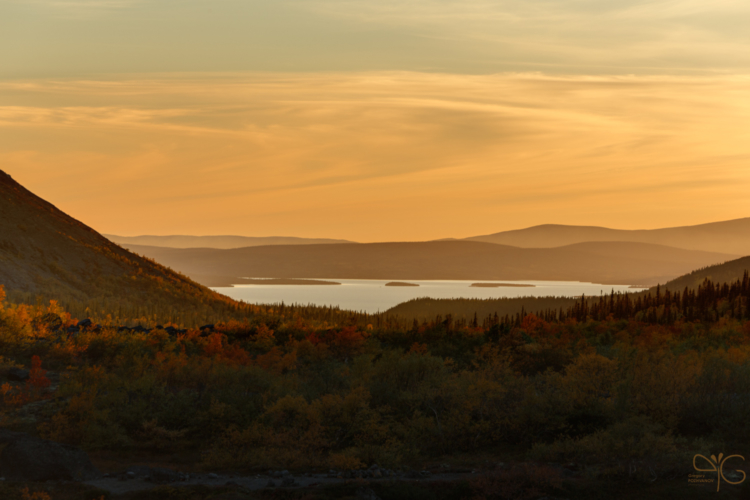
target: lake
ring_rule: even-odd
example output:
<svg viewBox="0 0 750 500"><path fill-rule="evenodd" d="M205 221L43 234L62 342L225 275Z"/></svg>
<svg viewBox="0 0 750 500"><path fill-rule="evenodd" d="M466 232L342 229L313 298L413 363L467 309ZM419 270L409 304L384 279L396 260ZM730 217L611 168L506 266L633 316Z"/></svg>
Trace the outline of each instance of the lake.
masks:
<svg viewBox="0 0 750 500"><path fill-rule="evenodd" d="M543 281L480 281L484 283L503 283L521 285L534 285L534 287L471 287L470 285L479 281L437 280L424 281L408 279L409 283L419 284L419 287L386 287L385 284L392 280L377 280L325 279L341 283L341 285L239 285L232 287L217 287L212 289L234 299L256 304L273 304L277 303L328 306L337 306L344 309L373 313L382 312L403 302L416 298L477 298L481 299L529 296L579 296L583 294L591 296L603 293L637 291L626 285L607 285L577 282Z"/></svg>

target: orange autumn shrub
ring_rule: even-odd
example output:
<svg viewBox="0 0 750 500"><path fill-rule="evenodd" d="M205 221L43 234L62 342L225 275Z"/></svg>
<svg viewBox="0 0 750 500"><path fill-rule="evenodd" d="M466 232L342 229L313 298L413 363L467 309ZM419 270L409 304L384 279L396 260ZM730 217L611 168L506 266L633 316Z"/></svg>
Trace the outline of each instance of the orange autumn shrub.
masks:
<svg viewBox="0 0 750 500"><path fill-rule="evenodd" d="M226 335L219 333L214 333L209 336L206 344L203 348L204 354L210 357L217 356L221 356L224 351L224 345L226 341Z"/></svg>
<svg viewBox="0 0 750 500"><path fill-rule="evenodd" d="M273 330L267 327L265 323L262 323L257 329L256 334L248 344L248 345L252 350L262 352L267 352L275 346L276 340Z"/></svg>
<svg viewBox="0 0 750 500"><path fill-rule="evenodd" d="M19 387L15 387L8 383L4 383L0 388L0 395L4 406L12 408L18 408L32 401L28 392L23 390Z"/></svg>
<svg viewBox="0 0 750 500"><path fill-rule="evenodd" d="M52 500L52 498L48 492L44 491L37 491L31 492L28 487L25 487L21 490L22 500Z"/></svg>
<svg viewBox="0 0 750 500"><path fill-rule="evenodd" d="M270 351L255 358L254 363L267 371L276 375L280 375L294 369L297 364L297 355L296 351L293 351L285 353L280 347L273 347Z"/></svg>
<svg viewBox="0 0 750 500"><path fill-rule="evenodd" d="M13 408L17 408L25 405L42 397L42 392L50 386L51 382L46 376L47 371L41 368L41 359L35 355L32 358L32 364L28 378L24 385L20 386L15 386L9 383L4 383L0 388L0 397L5 406Z"/></svg>
<svg viewBox="0 0 750 500"><path fill-rule="evenodd" d="M533 335L541 333L543 330L549 326L547 322L533 314L527 314L523 319L521 323L521 329L525 331L528 334L533 336Z"/></svg>
<svg viewBox="0 0 750 500"><path fill-rule="evenodd" d="M337 332L332 332L329 338L326 339L332 350L336 355L345 358L350 358L355 355L360 353L363 349L367 334L359 330L354 326L350 326L344 328Z"/></svg>

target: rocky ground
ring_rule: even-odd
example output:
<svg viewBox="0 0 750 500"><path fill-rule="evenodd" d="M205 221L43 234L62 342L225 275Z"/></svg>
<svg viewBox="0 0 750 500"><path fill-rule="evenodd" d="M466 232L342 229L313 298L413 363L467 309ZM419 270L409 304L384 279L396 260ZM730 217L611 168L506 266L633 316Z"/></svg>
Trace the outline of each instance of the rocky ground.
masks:
<svg viewBox="0 0 750 500"><path fill-rule="evenodd" d="M453 481L475 477L477 473L457 472L431 473L427 471L398 472L382 469L375 465L364 471L330 471L326 474L310 473L293 475L288 471L272 471L268 474L249 476L240 476L210 473L206 474L189 474L177 472L169 469L148 467L131 467L117 474L107 474L103 477L85 482L85 484L116 494L148 490L159 484L167 484L175 486L187 486L202 485L210 487L227 486L250 491L281 488L288 489L321 487L339 484L357 484L364 485L370 482L401 481L423 482L440 481Z"/></svg>
<svg viewBox="0 0 750 500"><path fill-rule="evenodd" d="M426 470L394 471L374 465L365 470L298 473L276 470L254 475L182 472L171 468L140 465L128 466L117 471L102 474L84 452L75 448L18 433L0 430L0 498L11 500L26 498L17 495L25 485L30 485L32 491L47 491L53 500L162 500L259 500L274 499L297 500L327 499L386 500L444 500L484 498L502 500L561 500L584 499L588 500L705 499L717 500L750 498L750 488L723 483L721 493L717 494L714 485L689 485L686 474L677 471L673 477L654 480L597 477L575 464L498 463L479 470L455 468L446 464Z"/></svg>

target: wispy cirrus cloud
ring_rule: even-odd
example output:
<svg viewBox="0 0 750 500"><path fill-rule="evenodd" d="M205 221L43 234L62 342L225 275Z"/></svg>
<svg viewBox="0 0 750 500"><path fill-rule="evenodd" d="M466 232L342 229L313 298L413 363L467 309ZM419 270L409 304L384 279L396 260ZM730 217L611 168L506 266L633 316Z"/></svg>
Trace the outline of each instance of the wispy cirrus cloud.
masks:
<svg viewBox="0 0 750 500"><path fill-rule="evenodd" d="M568 68L568 72L616 72L632 70L653 72L733 70L750 68L750 37L742 19L750 18L750 3L740 0L719 0L715 3L696 0L640 0L618 1L584 0L404 0L386 0L375 2L364 0L300 0L300 4L325 15L373 26L386 26L409 30L417 36L453 41L456 48L468 43L476 59L491 59L544 68L557 67Z"/></svg>
<svg viewBox="0 0 750 500"><path fill-rule="evenodd" d="M91 20L120 12L127 9L137 8L145 0L8 0L9 2L24 6L32 7L45 15L70 20Z"/></svg>
<svg viewBox="0 0 750 500"><path fill-rule="evenodd" d="M119 9L136 6L144 0L9 0L18 4L37 5L62 9L77 9L81 10L88 9L92 10L101 9Z"/></svg>
<svg viewBox="0 0 750 500"><path fill-rule="evenodd" d="M636 227L667 226L733 218L750 212L746 194L750 186L749 77L558 77L535 74L474 76L399 72L370 73L177 75L115 80L43 80L0 83L0 162L5 170L105 233L158 232L326 235L364 240L419 239L478 234L550 222Z"/></svg>
<svg viewBox="0 0 750 500"><path fill-rule="evenodd" d="M562 74L742 74L750 71L750 31L746 27L750 12L750 2L741 0L377 0L5 0L0 5L0 77L177 71L351 71L414 70L446 73L483 74L512 71L541 71Z"/></svg>
<svg viewBox="0 0 750 500"><path fill-rule="evenodd" d="M742 0L718 0L714 2L705 2L701 0L640 0L618 1L584 0L384 0L377 2L370 2L366 0L296 0L298 4L324 11L331 15L355 17L362 21L414 24L449 24L460 28L460 22L470 20L490 22L497 21L517 22L538 21L580 20L581 24L591 19L632 20L653 22L661 19L686 20L697 15L715 15L727 17L750 12L750 6Z"/></svg>

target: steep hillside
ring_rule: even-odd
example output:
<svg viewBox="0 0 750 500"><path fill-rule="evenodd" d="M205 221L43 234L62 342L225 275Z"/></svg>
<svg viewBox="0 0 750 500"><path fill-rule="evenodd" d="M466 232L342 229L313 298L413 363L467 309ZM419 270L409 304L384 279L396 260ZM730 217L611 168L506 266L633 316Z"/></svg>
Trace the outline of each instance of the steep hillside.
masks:
<svg viewBox="0 0 750 500"><path fill-rule="evenodd" d="M147 235L130 237L104 234L111 241L124 246L135 245L141 245L174 248L206 248L229 249L255 246L278 245L300 245L319 244L352 243L351 241L336 239L310 238L284 237L268 237L224 236L191 236L181 235L155 236Z"/></svg>
<svg viewBox="0 0 750 500"><path fill-rule="evenodd" d="M199 323L215 316L236 312L239 305L230 299L214 292L169 269L134 254L112 243L92 229L65 214L52 205L25 189L4 172L0 172L0 285L4 285L10 296L25 300L59 300L73 311L82 314L99 311L136 317L157 315L161 320L179 319L187 323Z"/></svg>
<svg viewBox="0 0 750 500"><path fill-rule="evenodd" d="M649 230L619 230L600 227L556 225L551 224L475 237L467 238L468 241L478 241L529 248L550 248L584 242L605 241L637 242L663 245L685 249L717 252L739 256L750 255L750 217L734 220L690 226Z"/></svg>
<svg viewBox="0 0 750 500"><path fill-rule="evenodd" d="M226 250L206 249L175 249L140 246L129 246L132 250L178 270L197 280L217 286L215 277L311 278L316 279L388 279L411 280L425 279L589 281L610 284L654 284L663 282L700 267L730 260L731 255L692 251L638 243L589 243L551 249L527 249L479 242L444 241L439 242L316 245L296 246L268 246Z"/></svg>
<svg viewBox="0 0 750 500"><path fill-rule="evenodd" d="M738 279L742 279L746 270L750 270L750 257L744 257L732 261L699 269L668 282L663 286L671 290L680 291L687 287L693 289L697 288L705 279L709 279L715 282L722 283L730 283Z"/></svg>

